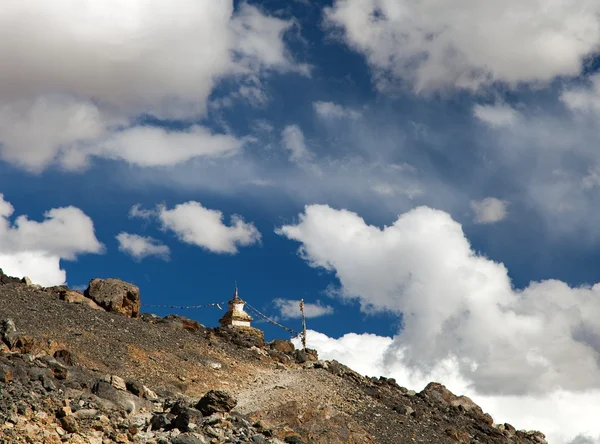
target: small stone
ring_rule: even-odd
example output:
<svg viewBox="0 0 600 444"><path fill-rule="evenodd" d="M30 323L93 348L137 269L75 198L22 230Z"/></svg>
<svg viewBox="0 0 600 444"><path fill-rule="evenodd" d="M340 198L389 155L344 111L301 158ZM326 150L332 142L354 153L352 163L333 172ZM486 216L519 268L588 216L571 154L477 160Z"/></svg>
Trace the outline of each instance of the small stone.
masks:
<svg viewBox="0 0 600 444"><path fill-rule="evenodd" d="M7 367L1 366L0 367L0 382L5 383L7 383L13 380L13 374L11 369Z"/></svg>
<svg viewBox="0 0 600 444"><path fill-rule="evenodd" d="M153 399L158 399L158 395L156 393L145 386L143 386L143 396L144 398L152 400Z"/></svg>
<svg viewBox="0 0 600 444"><path fill-rule="evenodd" d="M119 390L125 391L128 389L124 380L118 376L114 375L111 376L111 380L110 382L113 387Z"/></svg>
<svg viewBox="0 0 600 444"><path fill-rule="evenodd" d="M98 410L94 409L81 409L74 413L74 416L78 419L92 419L96 417L98 413Z"/></svg>
<svg viewBox="0 0 600 444"><path fill-rule="evenodd" d="M65 416L61 418L60 419L61 425L63 429L70 433L77 433L79 429L78 424L76 420L73 416Z"/></svg>

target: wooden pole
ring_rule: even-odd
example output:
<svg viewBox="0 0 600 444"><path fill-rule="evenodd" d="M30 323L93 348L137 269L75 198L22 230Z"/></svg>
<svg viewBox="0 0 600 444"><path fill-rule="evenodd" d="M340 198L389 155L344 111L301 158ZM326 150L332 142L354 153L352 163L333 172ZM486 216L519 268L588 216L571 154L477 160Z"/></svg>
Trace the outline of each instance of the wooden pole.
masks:
<svg viewBox="0 0 600 444"><path fill-rule="evenodd" d="M303 327L302 334L302 341L303 349L305 352L306 348L306 335L307 337L306 328L306 321L304 309L304 303L303 299L301 299L300 304L300 308L302 316L302 329Z"/></svg>

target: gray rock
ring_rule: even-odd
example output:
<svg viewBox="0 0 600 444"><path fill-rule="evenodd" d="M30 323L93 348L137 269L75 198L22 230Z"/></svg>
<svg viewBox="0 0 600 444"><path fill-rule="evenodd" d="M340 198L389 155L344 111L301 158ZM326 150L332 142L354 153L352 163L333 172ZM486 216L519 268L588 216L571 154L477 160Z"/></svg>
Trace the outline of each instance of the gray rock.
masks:
<svg viewBox="0 0 600 444"><path fill-rule="evenodd" d="M174 444L207 444L209 441L201 435L199 434L186 433L182 433L170 441Z"/></svg>
<svg viewBox="0 0 600 444"><path fill-rule="evenodd" d="M124 391L115 389L111 384L103 381L99 381L92 387L92 392L99 397L109 401L124 409L129 413L134 413L138 411L142 408L146 408L148 410L152 410L153 406L151 402L133 395Z"/></svg>

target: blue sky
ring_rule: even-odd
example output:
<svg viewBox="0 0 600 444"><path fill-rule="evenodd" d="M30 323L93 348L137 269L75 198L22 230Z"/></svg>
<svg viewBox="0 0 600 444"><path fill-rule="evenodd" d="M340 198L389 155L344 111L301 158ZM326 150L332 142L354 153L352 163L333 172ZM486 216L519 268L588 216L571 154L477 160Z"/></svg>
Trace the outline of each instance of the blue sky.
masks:
<svg viewBox="0 0 600 444"><path fill-rule="evenodd" d="M91 2L63 0L33 4L10 0L0 15L0 215L0 267L11 274L28 276L45 286L66 283L79 289L94 277L117 277L139 285L144 304L196 305L228 300L237 280L242 298L295 330L301 326L293 305L302 297L309 305L309 343L328 359L338 359L364 373L388 375L415 389L433 379L470 396L500 421L514 422L517 427L542 429L553 443L600 443L596 401L600 391L600 290L599 283L600 92L600 6L593 1L434 1L372 0L211 2L207 0ZM210 308L175 312L214 326L222 312ZM285 331L257 322L269 338L286 337ZM569 414L556 415L558 401ZM162 316L175 310L152 309Z"/></svg>

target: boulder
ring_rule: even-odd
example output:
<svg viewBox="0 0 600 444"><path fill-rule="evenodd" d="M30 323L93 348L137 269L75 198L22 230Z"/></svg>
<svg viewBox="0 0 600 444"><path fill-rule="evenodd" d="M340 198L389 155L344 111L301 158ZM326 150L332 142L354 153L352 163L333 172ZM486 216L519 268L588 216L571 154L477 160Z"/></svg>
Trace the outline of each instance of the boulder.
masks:
<svg viewBox="0 0 600 444"><path fill-rule="evenodd" d="M289 340L275 339L270 344L271 349L276 350L280 352L291 354L295 352L295 347L293 343Z"/></svg>
<svg viewBox="0 0 600 444"><path fill-rule="evenodd" d="M92 387L92 393L99 397L109 401L118 406L125 409L129 413L134 413L140 411L141 408L145 408L148 412L153 409L153 405L151 402L124 391L116 389L109 383L103 381L99 381Z"/></svg>
<svg viewBox="0 0 600 444"><path fill-rule="evenodd" d="M107 311L119 313L129 317L140 317L140 295L139 288L132 284L116 279L92 279L84 294L88 298L92 299L96 303Z"/></svg>
<svg viewBox="0 0 600 444"><path fill-rule="evenodd" d="M214 413L229 412L237 405L237 401L226 392L219 390L211 390L203 396L194 408L198 409L203 415L208 416Z"/></svg>
<svg viewBox="0 0 600 444"><path fill-rule="evenodd" d="M86 305L91 308L98 310L104 309L91 299L85 296L81 293L77 291L67 290L69 291L64 291L60 293L60 299L68 303L81 304Z"/></svg>
<svg viewBox="0 0 600 444"><path fill-rule="evenodd" d="M0 337L4 343L8 346L9 349L12 349L16 342L19 336L17 332L16 325L12 319L5 319L0 322Z"/></svg>
<svg viewBox="0 0 600 444"><path fill-rule="evenodd" d="M430 382L425 388L420 394L420 395L437 401L441 403L448 404L454 407L460 407L466 411L471 411L480 415L483 416L483 412L481 408L469 398L465 396L456 396L442 384L434 382Z"/></svg>

